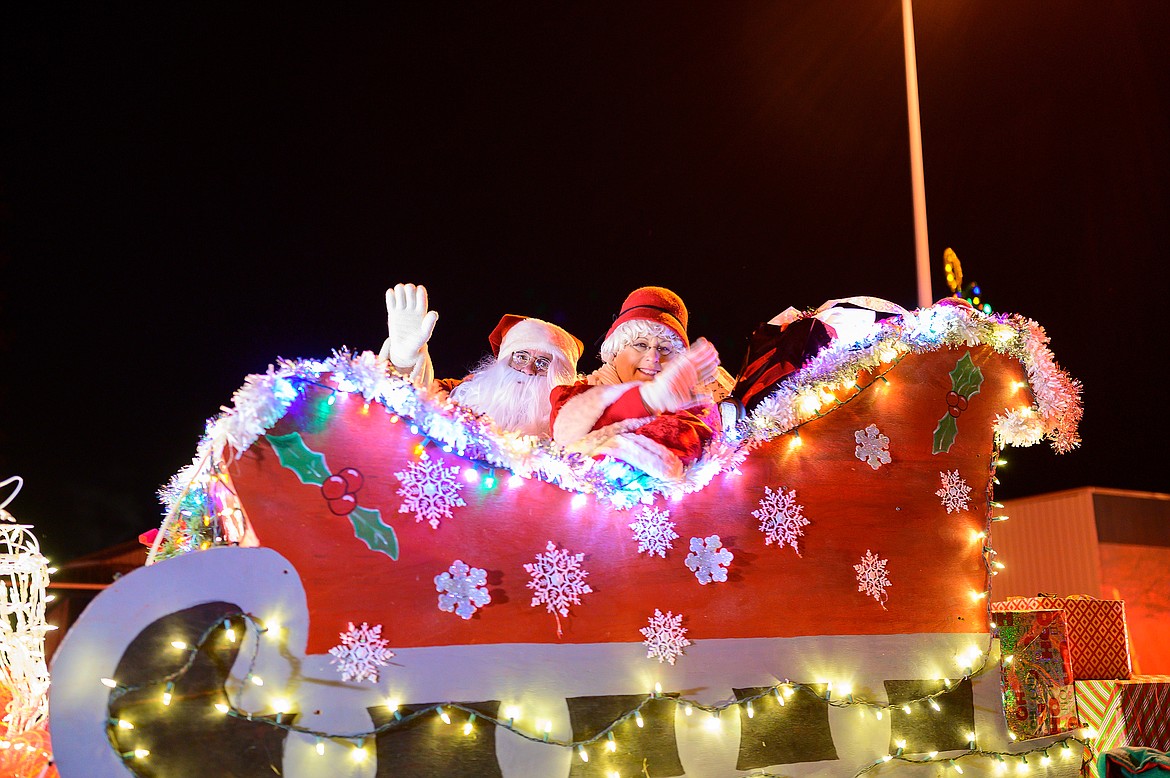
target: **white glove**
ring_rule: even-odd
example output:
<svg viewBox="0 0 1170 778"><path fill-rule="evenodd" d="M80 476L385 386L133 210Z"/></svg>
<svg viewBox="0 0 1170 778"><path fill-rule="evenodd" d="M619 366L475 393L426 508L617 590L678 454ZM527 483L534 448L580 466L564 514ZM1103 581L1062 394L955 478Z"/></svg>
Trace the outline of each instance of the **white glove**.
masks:
<svg viewBox="0 0 1170 778"><path fill-rule="evenodd" d="M385 292L388 317L388 337L381 349L380 356L389 359L392 364L401 371L410 371L420 361L422 350L432 335L438 316L436 312L428 310L428 296L424 285L398 284Z"/></svg>
<svg viewBox="0 0 1170 778"><path fill-rule="evenodd" d="M704 338L699 337L688 352L693 352L698 378L697 385L703 387L719 379L719 371L720 361L718 353L712 344Z"/></svg>
<svg viewBox="0 0 1170 778"><path fill-rule="evenodd" d="M698 401L698 387L703 377L708 377L706 383L712 379L718 366L718 354L709 342L700 338L684 353L668 362L665 368L652 380L641 387L641 398L648 409L656 413L672 412L693 405Z"/></svg>

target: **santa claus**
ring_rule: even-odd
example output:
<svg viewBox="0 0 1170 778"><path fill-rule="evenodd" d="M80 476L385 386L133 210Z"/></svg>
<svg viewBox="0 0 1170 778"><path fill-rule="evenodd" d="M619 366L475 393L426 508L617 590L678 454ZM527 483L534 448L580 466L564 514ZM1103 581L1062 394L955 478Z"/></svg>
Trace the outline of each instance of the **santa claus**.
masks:
<svg viewBox="0 0 1170 778"><path fill-rule="evenodd" d="M639 288L628 295L607 333L599 353L604 365L581 382L553 389L552 439L572 450L595 456L609 455L664 481L681 478L685 466L697 460L705 444L720 430L720 416L709 388L719 379L719 357L712 344L701 338L691 345L687 334L688 312L680 297L666 288L651 286Z"/></svg>
<svg viewBox="0 0 1170 778"><path fill-rule="evenodd" d="M448 391L452 399L476 412L488 415L499 430L538 436L549 436L551 406L550 395L553 388L577 381L577 363L584 349L581 341L559 326L539 319L511 314L504 315L488 337L491 350L463 379L433 379L433 369L426 345L433 331L438 314L428 310L426 287L400 284L387 292L388 336L379 355L387 359L397 373L408 377L418 385Z"/></svg>

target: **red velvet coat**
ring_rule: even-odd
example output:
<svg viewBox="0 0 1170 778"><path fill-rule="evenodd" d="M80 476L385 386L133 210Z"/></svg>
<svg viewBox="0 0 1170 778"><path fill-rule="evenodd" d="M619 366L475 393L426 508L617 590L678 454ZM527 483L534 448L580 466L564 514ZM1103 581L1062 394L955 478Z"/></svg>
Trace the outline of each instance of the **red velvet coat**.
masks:
<svg viewBox="0 0 1170 778"><path fill-rule="evenodd" d="M665 481L681 478L684 467L698 459L704 446L721 426L717 407L709 400L676 412L653 414L643 403L639 386L633 383L592 385L583 381L574 384L556 387L549 396L552 404L550 423L554 440L572 449L596 456L610 455Z"/></svg>

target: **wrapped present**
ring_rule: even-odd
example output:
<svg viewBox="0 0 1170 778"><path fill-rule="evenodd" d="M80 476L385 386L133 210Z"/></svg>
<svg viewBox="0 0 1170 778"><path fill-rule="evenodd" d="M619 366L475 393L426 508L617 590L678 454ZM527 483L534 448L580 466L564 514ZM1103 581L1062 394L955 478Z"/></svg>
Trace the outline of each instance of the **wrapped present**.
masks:
<svg viewBox="0 0 1170 778"><path fill-rule="evenodd" d="M992 604L993 612L1058 609L1064 612L1072 654L1073 669L1078 680L1111 680L1128 679L1132 676L1128 634L1123 600L1105 600L1081 595L1062 597L1042 594L1035 597L1013 598Z"/></svg>
<svg viewBox="0 0 1170 778"><path fill-rule="evenodd" d="M1078 713L1085 724L1095 730L1095 751L1102 752L1128 746L1141 746L1170 751L1170 675L1146 675L1124 680L1076 680L1075 685Z"/></svg>
<svg viewBox="0 0 1170 778"><path fill-rule="evenodd" d="M1073 672L1063 611L1054 609L1000 613L996 620L1001 655L1003 706L1008 729L1020 740L1055 735L1075 729L1079 726L1076 710Z"/></svg>

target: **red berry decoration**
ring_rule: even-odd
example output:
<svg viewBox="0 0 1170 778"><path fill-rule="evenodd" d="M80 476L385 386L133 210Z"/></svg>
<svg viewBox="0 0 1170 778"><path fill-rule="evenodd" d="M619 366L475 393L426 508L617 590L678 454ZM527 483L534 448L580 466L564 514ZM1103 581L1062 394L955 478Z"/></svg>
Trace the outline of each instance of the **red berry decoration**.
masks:
<svg viewBox="0 0 1170 778"><path fill-rule="evenodd" d="M357 500L353 495L346 493L337 498L328 500L328 506L332 513L339 516L343 516L347 515L357 507Z"/></svg>
<svg viewBox="0 0 1170 778"><path fill-rule="evenodd" d="M362 474L357 469L351 468L344 468L337 475L341 476L345 481L347 493L355 493L362 487L364 480Z"/></svg>
<svg viewBox="0 0 1170 778"><path fill-rule="evenodd" d="M957 418L968 406L968 401L966 397L954 391L949 391L946 396L947 403L949 407L948 411L950 415Z"/></svg>
<svg viewBox="0 0 1170 778"><path fill-rule="evenodd" d="M321 493L328 502L340 498L349 491L345 478L337 473L328 477L321 486Z"/></svg>

